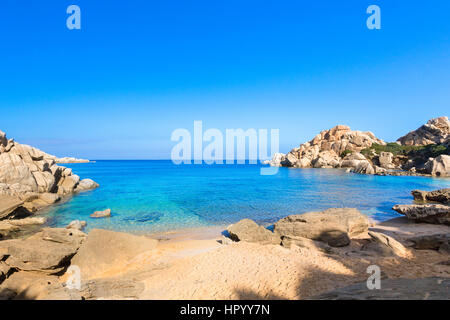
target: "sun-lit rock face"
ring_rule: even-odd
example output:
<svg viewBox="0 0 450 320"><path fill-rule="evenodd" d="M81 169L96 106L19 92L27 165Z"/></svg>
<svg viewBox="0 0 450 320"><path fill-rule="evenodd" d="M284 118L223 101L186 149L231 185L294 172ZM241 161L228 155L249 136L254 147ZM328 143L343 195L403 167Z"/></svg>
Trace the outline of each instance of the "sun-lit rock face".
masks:
<svg viewBox="0 0 450 320"><path fill-rule="evenodd" d="M346 152L352 153L357 153L375 143L385 145L384 141L375 137L373 133L368 131L366 132L351 130L350 127L343 125L338 125L328 130L325 130L317 135L310 141L301 145L297 148L292 149L285 157L284 165L295 167L340 167L341 155Z"/></svg>
<svg viewBox="0 0 450 320"><path fill-rule="evenodd" d="M25 203L23 206L32 211L44 206L58 201L60 196L67 195L77 191L81 191L97 187L99 185L90 180L86 181L82 180L69 169L58 165L58 158L31 146L20 144L11 139L7 139L6 134L0 130L0 195L5 195L19 199Z"/></svg>
<svg viewBox="0 0 450 320"><path fill-rule="evenodd" d="M448 117L440 117L429 120L426 124L415 130L410 132L396 141L400 142L403 145L416 145L420 146L432 144L450 143L450 122Z"/></svg>

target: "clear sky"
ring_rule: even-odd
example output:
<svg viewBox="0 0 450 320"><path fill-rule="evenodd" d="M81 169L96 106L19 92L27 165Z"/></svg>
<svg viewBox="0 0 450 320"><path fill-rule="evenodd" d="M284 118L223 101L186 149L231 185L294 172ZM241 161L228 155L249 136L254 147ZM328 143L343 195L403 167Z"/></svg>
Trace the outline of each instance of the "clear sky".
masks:
<svg viewBox="0 0 450 320"><path fill-rule="evenodd" d="M167 159L175 143L170 141L171 132L178 128L193 129L193 120L202 120L205 128L280 128L280 150L284 152L310 139L318 132L338 124L346 124L355 129L372 131L380 138L392 141L433 117L450 114L450 1L351 0L283 1L212 0L122 1L88 0L30 1L2 0L0 7L0 129L20 142L27 143L59 156L74 156L95 159ZM66 9L71 3L81 7L81 30L68 30L66 26ZM371 3L381 7L381 30L368 30L366 9Z"/></svg>

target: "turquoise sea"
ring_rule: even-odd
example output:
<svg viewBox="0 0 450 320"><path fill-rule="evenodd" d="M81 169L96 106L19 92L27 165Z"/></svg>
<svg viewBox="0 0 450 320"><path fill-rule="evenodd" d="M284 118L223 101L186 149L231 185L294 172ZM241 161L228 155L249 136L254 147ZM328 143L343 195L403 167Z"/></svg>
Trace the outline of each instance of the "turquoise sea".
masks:
<svg viewBox="0 0 450 320"><path fill-rule="evenodd" d="M66 165L82 178L90 178L101 184L98 189L77 195L65 202L60 203L44 212L51 226L61 227L76 219L88 221L88 229L99 228L139 233L149 233L183 228L230 224L244 218L249 218L263 224L269 224L288 215L336 207L355 207L374 219L380 221L400 216L391 209L394 204L412 204L411 189L431 190L450 186L450 179L421 177L403 177L360 175L334 169L300 169L280 168L276 175L260 175L260 165L245 164L225 165L176 165L169 161L97 161L92 163ZM89 218L90 214L97 210L101 210L111 208L113 217L100 219Z"/></svg>

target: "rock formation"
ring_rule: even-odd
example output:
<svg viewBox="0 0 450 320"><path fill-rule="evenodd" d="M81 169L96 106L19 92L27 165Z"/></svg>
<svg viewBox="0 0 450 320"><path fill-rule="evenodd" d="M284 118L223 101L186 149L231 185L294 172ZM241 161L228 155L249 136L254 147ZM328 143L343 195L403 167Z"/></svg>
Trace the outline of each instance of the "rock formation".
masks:
<svg viewBox="0 0 450 320"><path fill-rule="evenodd" d="M425 172L432 175L433 176L442 177L446 177L450 176L450 155L439 155L439 156L435 158L431 158L425 163L424 168L424 172Z"/></svg>
<svg viewBox="0 0 450 320"><path fill-rule="evenodd" d="M244 241L257 243L264 244L280 244L281 242L280 236L263 227L259 225L255 222L249 219L243 219L237 223L230 226L227 229L231 239L235 241Z"/></svg>
<svg viewBox="0 0 450 320"><path fill-rule="evenodd" d="M349 244L351 238L360 234L368 231L369 223L368 218L356 209L348 208L334 208L319 212L311 212L302 214L292 215L282 219L275 223L274 231L280 235L283 239L286 237L293 239L300 237L324 242L331 246L336 247L345 246Z"/></svg>
<svg viewBox="0 0 450 320"><path fill-rule="evenodd" d="M92 229L89 234L70 263L79 267L82 272L84 280L92 279L106 272L112 268L117 268L117 264L119 263L125 266L129 263L131 259L140 254L153 249L157 246L158 241L144 236L137 236L124 233L98 229Z"/></svg>
<svg viewBox="0 0 450 320"><path fill-rule="evenodd" d="M385 234L372 231L367 232L371 238L371 241L362 247L362 250L367 251L374 251L378 254L382 256L398 256L403 257L407 256L407 250L400 242L389 236Z"/></svg>
<svg viewBox="0 0 450 320"><path fill-rule="evenodd" d="M443 224L450 225L450 206L445 205L441 204L425 204L421 205L417 204L411 205L396 205L392 208L396 211L406 216L410 219L414 220L418 222L423 222L437 224Z"/></svg>
<svg viewBox="0 0 450 320"><path fill-rule="evenodd" d="M0 241L0 260L2 260L10 267L22 271L31 271L49 274L57 274L69 265L70 260L77 251L87 235L76 230L46 228L41 231L25 239L17 239Z"/></svg>
<svg viewBox="0 0 450 320"><path fill-rule="evenodd" d="M302 168L311 167L322 168L339 167L341 162L341 156L347 153L357 153L366 148L370 147L374 143L384 145L385 142L375 137L373 133L369 132L355 131L351 130L348 126L342 125L338 125L330 129L323 131L310 141L299 146L299 148L295 148L289 152L281 163L285 166Z"/></svg>
<svg viewBox="0 0 450 320"><path fill-rule="evenodd" d="M27 145L23 145L16 142L12 139L7 139L6 134L0 131L0 197L3 197L0 203L0 219L5 218L20 206L25 207L28 211L33 212L40 208L54 203L59 200L61 196L65 196L73 193L92 189L98 187L98 184L89 179L81 180L79 176L72 173L71 169L60 166L57 164L60 159ZM65 157L63 161L69 161ZM7 201L5 197L9 197Z"/></svg>
<svg viewBox="0 0 450 320"><path fill-rule="evenodd" d="M414 200L424 202L430 201L435 202L439 202L445 204L450 203L450 188L444 188L446 189L441 189L429 192L420 190L414 190L411 192L414 198Z"/></svg>
<svg viewBox="0 0 450 320"><path fill-rule="evenodd" d="M441 177L450 176L450 157L449 152L450 140L449 127L450 123L447 116L429 120L427 124L403 137L395 143L386 144L383 140L376 138L372 132L353 131L346 125L339 125L327 130L323 131L310 141L295 148L286 154L276 153L272 160L263 162L272 166L281 166L299 168L348 168L347 172L352 172L364 174L391 175L429 175Z"/></svg>
<svg viewBox="0 0 450 320"><path fill-rule="evenodd" d="M448 117L440 117L433 119L429 120L426 124L402 137L397 140L399 142L403 145L422 145L437 144L448 143L450 138L450 122Z"/></svg>
<svg viewBox="0 0 450 320"><path fill-rule="evenodd" d="M450 225L450 207L449 203L450 193L449 194L450 189L446 188L447 189L442 189L428 192L419 190L413 190L411 193L416 201L425 202L424 204L400 205L396 205L392 208L410 219L419 222L423 222L435 224L441 224ZM425 203L429 201L435 202L439 202L442 204L434 203Z"/></svg>
<svg viewBox="0 0 450 320"><path fill-rule="evenodd" d="M110 217L111 215L111 209L106 209L102 211L95 211L92 215L91 213L90 217L95 218L101 218Z"/></svg>

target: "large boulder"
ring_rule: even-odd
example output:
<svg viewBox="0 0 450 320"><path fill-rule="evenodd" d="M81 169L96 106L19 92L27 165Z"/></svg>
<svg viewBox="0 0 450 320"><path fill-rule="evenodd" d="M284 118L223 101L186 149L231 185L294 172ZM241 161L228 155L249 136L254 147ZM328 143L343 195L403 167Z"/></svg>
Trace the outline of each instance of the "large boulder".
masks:
<svg viewBox="0 0 450 320"><path fill-rule="evenodd" d="M280 244L281 242L279 235L259 225L252 220L248 219L244 219L230 226L227 229L231 239L235 241L240 241L253 242L263 244Z"/></svg>
<svg viewBox="0 0 450 320"><path fill-rule="evenodd" d="M271 160L265 161L264 164L268 164L271 166L278 167L282 166L282 164L285 160L286 155L282 153L274 153L274 154Z"/></svg>
<svg viewBox="0 0 450 320"><path fill-rule="evenodd" d="M340 164L340 158L333 150L329 150L327 151L323 151L319 153L317 158L313 161L313 167L316 168L335 168L339 166Z"/></svg>
<svg viewBox="0 0 450 320"><path fill-rule="evenodd" d="M427 191L418 190L414 190L411 192L414 198L414 200L424 202L430 201L433 202L439 202L445 204L450 203L450 188L444 188L446 189L441 189L427 192Z"/></svg>
<svg viewBox="0 0 450 320"><path fill-rule="evenodd" d="M80 192L92 190L100 186L99 185L99 184L90 179L84 179L80 181L79 182L76 188L75 187L75 192Z"/></svg>
<svg viewBox="0 0 450 320"><path fill-rule="evenodd" d="M20 156L16 154L6 153L0 153L0 183L4 183L8 185L19 184L24 185L30 191L38 191L38 186L36 180L29 167L25 162Z"/></svg>
<svg viewBox="0 0 450 320"><path fill-rule="evenodd" d="M378 158L379 163L382 168L387 169L394 169L395 167L394 163L393 165L393 160L394 156L393 153L389 152L381 152Z"/></svg>
<svg viewBox="0 0 450 320"><path fill-rule="evenodd" d="M450 225L450 206L445 205L441 204L421 204L423 205L416 204L411 205L396 205L392 208L399 213L404 215L408 218L414 220L418 222L423 222L437 224L443 224Z"/></svg>
<svg viewBox="0 0 450 320"><path fill-rule="evenodd" d="M110 217L111 215L111 209L106 209L102 211L96 211L89 216L92 218L101 218Z"/></svg>
<svg viewBox="0 0 450 320"><path fill-rule="evenodd" d="M363 246L363 250L373 251L383 256L397 256L404 257L408 255L407 249L399 242L393 238L385 234L372 231L367 232L371 238L371 241Z"/></svg>
<svg viewBox="0 0 450 320"><path fill-rule="evenodd" d="M449 137L450 133L450 122L448 117L441 117L429 120L426 124L402 137L397 140L403 145L422 145L437 144L441 144L447 141Z"/></svg>
<svg viewBox="0 0 450 320"><path fill-rule="evenodd" d="M4 299L8 300L12 299L17 300L82 300L80 293L76 290L72 290L64 286L59 280L57 276L45 275L28 272L15 272L6 279L0 286L0 300ZM1 292L7 292L7 295L1 296Z"/></svg>
<svg viewBox="0 0 450 320"><path fill-rule="evenodd" d="M5 263L14 269L25 271L35 271L50 274L56 274L62 271L68 265L70 260L77 251L86 236L85 234L77 230L59 229L46 228L39 232L25 239L21 239L9 240L4 243L0 242L0 246L6 248L7 256Z"/></svg>
<svg viewBox="0 0 450 320"><path fill-rule="evenodd" d="M7 195L1 195L0 193L0 219L3 219L7 217L23 204L23 201L16 197L11 196Z"/></svg>
<svg viewBox="0 0 450 320"><path fill-rule="evenodd" d="M327 243L331 246L340 246L349 244L348 239L368 231L369 223L368 218L356 209L350 208L333 208L320 212L312 212L301 214L292 215L278 221L275 225L274 231L284 237L302 237L314 240L322 241Z"/></svg>
<svg viewBox="0 0 450 320"><path fill-rule="evenodd" d="M435 158L431 158L425 163L424 168L424 172L432 175L433 176L442 177L446 177L450 176L450 155L446 155L442 154Z"/></svg>
<svg viewBox="0 0 450 320"><path fill-rule="evenodd" d="M87 223L86 221L74 220L73 219L66 227L66 229L71 229L82 230L86 227Z"/></svg>
<svg viewBox="0 0 450 320"><path fill-rule="evenodd" d="M144 236L137 236L125 233L111 231L98 229L92 229L87 238L71 261L71 265L76 265L81 269L82 281L98 277L111 270L117 270L124 267L131 262L132 259L139 255L156 248L158 241Z"/></svg>

